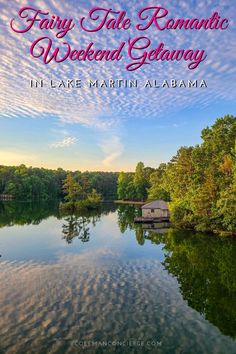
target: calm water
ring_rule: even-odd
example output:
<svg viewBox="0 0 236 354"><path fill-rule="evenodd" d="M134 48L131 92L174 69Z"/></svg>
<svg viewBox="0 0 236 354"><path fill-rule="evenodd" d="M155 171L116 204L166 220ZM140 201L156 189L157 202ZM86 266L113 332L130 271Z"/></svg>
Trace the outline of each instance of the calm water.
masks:
<svg viewBox="0 0 236 354"><path fill-rule="evenodd" d="M215 236L167 229L162 225L160 229L144 229L139 225L133 225L134 216L139 214L139 210L132 207L108 205L104 206L101 211L89 214L67 215L60 215L56 205L35 205L4 203L0 205L0 287L0 353L115 353L152 353L221 354L236 353L236 241L229 239L219 239Z"/></svg>

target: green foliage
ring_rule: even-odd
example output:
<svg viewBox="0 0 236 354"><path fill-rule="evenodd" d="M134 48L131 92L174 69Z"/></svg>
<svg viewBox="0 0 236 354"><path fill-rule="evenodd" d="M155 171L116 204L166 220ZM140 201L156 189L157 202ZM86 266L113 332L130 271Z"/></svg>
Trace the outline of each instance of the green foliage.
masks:
<svg viewBox="0 0 236 354"><path fill-rule="evenodd" d="M199 230L222 231L236 234L236 141L236 118L232 116L227 116L217 119L212 126L202 130L202 143L194 147L181 147L168 164L161 164L156 170L146 166L140 161L136 167L135 173L127 173L121 172L120 174L109 172L67 172L61 169L51 170L40 168L28 168L24 165L10 167L0 166L0 194L7 194L12 195L14 199L27 201L55 199L65 197L69 209L75 203L83 201L81 208L87 199L87 205L95 205L100 203L101 198L111 200L118 198L124 200L148 200L162 199L170 202L172 222L181 227L193 227Z"/></svg>
<svg viewBox="0 0 236 354"><path fill-rule="evenodd" d="M82 186L79 185L76 181L71 174L68 174L63 184L63 190L65 194L65 198L68 202L72 203L77 201L78 199L82 197Z"/></svg>
<svg viewBox="0 0 236 354"><path fill-rule="evenodd" d="M66 176L66 172L62 169L52 170L41 168L33 168L31 167L27 168L24 164L19 166L14 166L10 167L6 166L0 166L0 194L9 194L13 196L17 200L29 201L36 200L41 200L56 199L62 197L62 183Z"/></svg>
<svg viewBox="0 0 236 354"><path fill-rule="evenodd" d="M80 180L80 185L71 174L68 174L65 180L63 185L63 189L65 193L65 197L66 203L60 203L60 209L65 210L73 211L83 209L94 209L98 208L102 200L102 196L94 189L90 190L90 183L88 178L85 174Z"/></svg>
<svg viewBox="0 0 236 354"><path fill-rule="evenodd" d="M124 200L132 200L136 198L135 190L133 182L133 174L129 173L122 172L119 174L118 181L117 194L119 199Z"/></svg>
<svg viewBox="0 0 236 354"><path fill-rule="evenodd" d="M164 182L164 177L167 166L166 164L160 164L160 165L150 176L150 187L148 191L148 199L151 200L161 200L170 201L170 197L169 193L165 188L163 184Z"/></svg>
<svg viewBox="0 0 236 354"><path fill-rule="evenodd" d="M101 194L104 200L115 200L117 197L117 182L119 173L115 172L104 172L98 171L100 172L87 172L91 184L91 188L96 190L97 192Z"/></svg>
<svg viewBox="0 0 236 354"><path fill-rule="evenodd" d="M81 173L80 171L74 172L67 172L60 168L56 170L52 170L41 168L28 168L24 165L18 166L0 166L0 194L7 194L12 195L15 200L28 201L61 199L68 191L63 192L63 181L69 176L73 177L78 185L74 185L76 193L82 194L79 196L83 198L94 189L102 195L103 199L108 200L112 200L116 199L116 193L118 173L110 172L88 172ZM71 199L77 199L78 196L73 196L73 189L71 186Z"/></svg>
<svg viewBox="0 0 236 354"><path fill-rule="evenodd" d="M101 194L97 193L98 192L94 189L93 188L92 192L87 195L87 199L89 203L90 201L91 205L99 205L101 203L102 199L102 198Z"/></svg>
<svg viewBox="0 0 236 354"><path fill-rule="evenodd" d="M133 182L137 199L140 200L145 200L147 197L147 189L148 183L145 174L144 164L141 162L139 162L136 167L134 178Z"/></svg>
<svg viewBox="0 0 236 354"><path fill-rule="evenodd" d="M171 210L171 221L176 225L182 227L194 227L199 231L227 231L232 233L236 233L236 170L236 150L235 146L236 130L236 118L232 116L227 116L216 120L212 127L208 127L202 131L203 144L192 147L181 147L177 153L167 165L161 165L150 177L150 187L148 193L148 199L158 199L171 200L170 206Z"/></svg>
<svg viewBox="0 0 236 354"><path fill-rule="evenodd" d="M172 223L178 227L187 227L191 228L193 226L194 216L188 203L189 202L179 199L169 203L169 206L171 215L171 219Z"/></svg>
<svg viewBox="0 0 236 354"><path fill-rule="evenodd" d="M150 176L154 169L147 167L145 168L143 163L139 162L136 167L135 173L129 173L121 172L118 178L117 193L119 200L146 200L147 196L147 189L149 185L149 180Z"/></svg>
<svg viewBox="0 0 236 354"><path fill-rule="evenodd" d="M236 187L235 183L231 185L227 189L221 192L216 204L219 218L222 220L222 224L226 230L231 231L235 231L236 229Z"/></svg>
<svg viewBox="0 0 236 354"><path fill-rule="evenodd" d="M70 201L68 202L60 202L59 207L60 211L69 211L73 212L75 209L75 202Z"/></svg>
<svg viewBox="0 0 236 354"><path fill-rule="evenodd" d="M125 200L153 200L160 199L170 202L171 216L171 220L176 226L181 227L194 228L199 231L227 232L235 234L236 230L236 135L236 118L232 116L226 116L217 120L211 127L204 128L202 132L202 144L192 147L181 147L168 164L162 164L155 170L144 166L143 162L138 163L134 174L121 172L118 179L118 198Z"/></svg>

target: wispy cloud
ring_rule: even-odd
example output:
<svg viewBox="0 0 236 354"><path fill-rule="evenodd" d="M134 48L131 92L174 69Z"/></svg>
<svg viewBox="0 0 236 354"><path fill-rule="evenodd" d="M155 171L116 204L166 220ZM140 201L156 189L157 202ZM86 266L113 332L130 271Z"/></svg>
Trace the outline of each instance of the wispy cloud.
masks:
<svg viewBox="0 0 236 354"><path fill-rule="evenodd" d="M60 16L78 20L88 12L97 2L93 0L70 0L60 3L55 0L22 0L8 1L0 0L0 19L3 29L0 39L1 62L0 71L1 82L0 91L0 118L40 118L52 115L65 129L65 134L55 132L56 141L48 146L53 149L65 148L76 143L75 138L70 138L70 128L76 124L96 131L96 141L102 136L99 146L104 156L99 163L109 167L123 154L124 148L119 135L119 126L126 126L128 120L136 119L137 124L142 124L143 119L161 120L171 114L181 112L184 108L199 110L212 106L216 103L235 102L236 95L235 86L235 52L232 48L235 40L235 26L233 20L234 6L233 2L220 0L197 1L193 0L182 0L177 7L175 1L167 4L170 17L178 18L205 17L211 15L214 10L231 20L228 31L169 31L157 32L154 26L144 33L151 39L150 49L155 49L162 40L168 49L194 48L205 48L209 58L196 69L191 71L186 68L186 63L154 62L131 74L125 70L125 65L131 61L126 54L120 62L64 62L59 64L51 63L45 66L40 59L32 58L29 54L29 48L32 42L42 34L37 24L28 32L23 35L11 32L9 25L10 19L17 18L17 10L23 6L35 7ZM67 35L66 39L73 49L85 49L92 39L96 48L108 48L115 49L123 41L141 36L135 27L138 12L143 6L139 2L120 0L115 4L113 0L101 0L100 6L106 8L125 9L133 24L129 31L105 31L90 33L80 31L78 26ZM165 79L207 80L208 89L197 90L189 89L144 89L142 85L147 79L156 80L160 83ZM88 81L97 79L100 83L103 79L137 79L142 84L137 88L89 88ZM58 84L60 80L81 79L82 85L81 89L51 89L49 83L51 79ZM44 80L44 88L30 88L30 79ZM51 30L44 33L52 37L55 48L65 40L63 39L57 41ZM153 6L153 1L147 0L144 6ZM104 133L113 137L103 141ZM179 128L170 121L170 129Z"/></svg>
<svg viewBox="0 0 236 354"><path fill-rule="evenodd" d="M52 148L60 148L69 147L75 144L76 144L77 140L77 138L73 137L67 137L62 140L54 143L49 144L49 147Z"/></svg>
<svg viewBox="0 0 236 354"><path fill-rule="evenodd" d="M125 56L121 62L105 62L98 63L86 62L70 63L66 62L59 65L52 63L45 67L41 60L34 59L28 54L30 45L41 33L37 26L24 35L13 33L9 27L10 18L17 17L18 1L14 6L9 2L5 2L1 9L0 16L8 40L4 41L3 34L0 47L2 52L0 74L2 82L0 89L0 115L4 117L38 117L51 112L61 121L65 123L76 123L103 130L107 128L114 119L149 117L156 118L163 114L194 105L208 106L220 100L235 100L234 78L236 70L234 63L235 54L232 48L235 36L232 15L234 8L226 2L220 1L217 7L215 1L208 0L205 7L205 1L183 0L176 8L176 4L168 4L169 14L177 18L186 17L197 17L201 18L217 10L230 20L230 28L226 31L198 31L164 31L160 34L156 32L154 27L145 33L152 40L152 48L156 48L160 40L165 43L168 48L205 48L208 54L207 60L196 70L186 70L186 63L153 63L144 67L138 71L128 75L131 79L138 79L142 82L147 79L156 79L160 81L164 79L204 79L208 81L209 89L200 91L187 90L185 91L168 89L164 90L146 89L139 88L125 91L118 88L110 89L102 89L90 88L86 85L79 89L32 89L29 84L29 79L42 79L47 83L51 79L57 82L61 79L73 79L80 78L84 84L90 79L128 78L125 65L130 60ZM69 33L67 37L73 48L84 48L92 40L102 48L116 48L122 40L127 42L129 37L134 38L140 35L133 25L130 31L114 31L110 33L103 32L103 37L100 32L91 34L80 31L78 27ZM59 4L53 0L29 0L26 4L48 10L52 14L57 14L63 17L72 17L76 19L87 14L88 10L94 5L94 0L80 1L80 6L73 0ZM128 3L123 0L119 0L119 6L115 7L112 0L102 1L103 6L109 8L125 8L135 24L137 20L137 13L141 6L133 1ZM109 119L103 118L109 114ZM222 78L225 84L222 86Z"/></svg>
<svg viewBox="0 0 236 354"><path fill-rule="evenodd" d="M109 140L104 140L100 145L101 150L102 150L105 155L105 157L102 162L102 164L106 167L110 167L114 161L118 159L122 154L124 150L124 147L121 141L120 137L116 136L112 136Z"/></svg>

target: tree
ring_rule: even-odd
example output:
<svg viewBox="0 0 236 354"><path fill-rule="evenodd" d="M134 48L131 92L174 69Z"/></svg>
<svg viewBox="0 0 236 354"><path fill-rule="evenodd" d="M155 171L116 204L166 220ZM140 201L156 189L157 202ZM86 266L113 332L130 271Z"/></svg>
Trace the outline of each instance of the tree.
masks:
<svg viewBox="0 0 236 354"><path fill-rule="evenodd" d="M158 168L150 177L150 187L148 193L149 199L169 198L170 202L171 216L172 223L182 227L193 227L198 230L227 231L232 233L236 233L236 223L235 219L236 211L236 175L235 171L236 151L235 145L236 129L236 119L232 116L226 116L217 120L211 127L204 128L202 132L202 143L194 147L181 147L176 154L164 168Z"/></svg>
<svg viewBox="0 0 236 354"><path fill-rule="evenodd" d="M167 165L162 163L150 176L150 187L148 190L148 199L151 200L159 199L167 201L170 201L170 196L168 191L166 191L163 185L165 171L167 166L165 166Z"/></svg>
<svg viewBox="0 0 236 354"><path fill-rule="evenodd" d="M82 198L85 198L87 194L91 193L92 189L96 189L98 193L101 193L103 198L113 200L116 198L116 193L118 173L110 172L89 172L87 171L83 173L79 171L73 172L67 172L60 168L56 170L52 170L41 168L26 167L25 165L15 166L0 166L0 194L11 194L17 200L31 201L36 200L52 200L64 198L63 189L63 184L68 174L71 174L75 180L82 187Z"/></svg>
<svg viewBox="0 0 236 354"><path fill-rule="evenodd" d="M121 200L131 200L135 199L135 189L133 183L133 174L129 173L121 172L118 177L117 192L118 198Z"/></svg>
<svg viewBox="0 0 236 354"><path fill-rule="evenodd" d="M87 195L87 198L89 202L93 204L97 204L101 203L102 199L102 197L100 193L96 193L98 192L94 189L93 188L92 192Z"/></svg>
<svg viewBox="0 0 236 354"><path fill-rule="evenodd" d="M80 185L75 181L74 177L70 174L69 173L65 180L63 186L63 190L65 193L66 194L65 199L69 202L75 202L80 198L82 193L82 189Z"/></svg>
<svg viewBox="0 0 236 354"><path fill-rule="evenodd" d="M148 183L146 178L145 177L145 171L144 164L141 162L139 162L136 167L134 176L134 180L133 182L136 194L136 198L140 200L145 200L147 196L147 191Z"/></svg>
<svg viewBox="0 0 236 354"><path fill-rule="evenodd" d="M220 192L219 198L217 202L217 211L219 216L222 220L222 224L225 229L229 231L236 230L236 216L235 218L236 212L236 139L235 141L235 146L231 153L231 158L224 159L223 169L227 176L232 176L231 183L225 189Z"/></svg>

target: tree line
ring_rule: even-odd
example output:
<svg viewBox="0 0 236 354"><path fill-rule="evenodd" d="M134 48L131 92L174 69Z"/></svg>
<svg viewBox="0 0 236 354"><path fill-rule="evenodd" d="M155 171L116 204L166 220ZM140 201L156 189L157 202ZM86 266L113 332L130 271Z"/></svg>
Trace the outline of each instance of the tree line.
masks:
<svg viewBox="0 0 236 354"><path fill-rule="evenodd" d="M117 191L119 199L148 200L162 199L169 202L172 222L177 226L190 228L194 228L199 231L216 231L220 230L232 233L236 233L236 117L228 115L222 118L218 118L213 125L202 130L201 135L202 143L198 145L189 147L184 146L179 149L174 157L167 163L161 163L157 169L146 168L143 163L139 162L134 173L127 173L121 172L118 178L118 187Z"/></svg>
<svg viewBox="0 0 236 354"><path fill-rule="evenodd" d="M113 200L117 197L116 193L118 173L112 172L85 172L75 171L77 172L66 171L60 168L56 170L41 168L26 167L25 165L15 166L0 166L0 195L5 194L12 195L15 200L27 201L60 199L65 197L65 192L63 186L68 176L71 176L78 186L79 186L81 193L91 193L95 190L100 194L104 200Z"/></svg>
<svg viewBox="0 0 236 354"><path fill-rule="evenodd" d="M236 233L236 120L235 116L227 116L217 119L213 125L202 130L201 137L203 142L199 145L188 147L184 146L179 149L174 157L167 163L160 164L158 168L145 167L142 161L138 163L134 173L96 172L72 172L61 169L53 170L41 168L28 168L24 165L16 166L0 166L0 194L12 195L15 200L48 200L65 198L72 190L72 200L77 193L83 201L86 195L93 199L99 194L103 200L113 200L117 198L124 200L139 200L144 201L149 200L162 199L169 202L172 222L177 226L191 228L201 231L210 231L221 230L232 233ZM73 188L66 190L66 184L69 179Z"/></svg>

